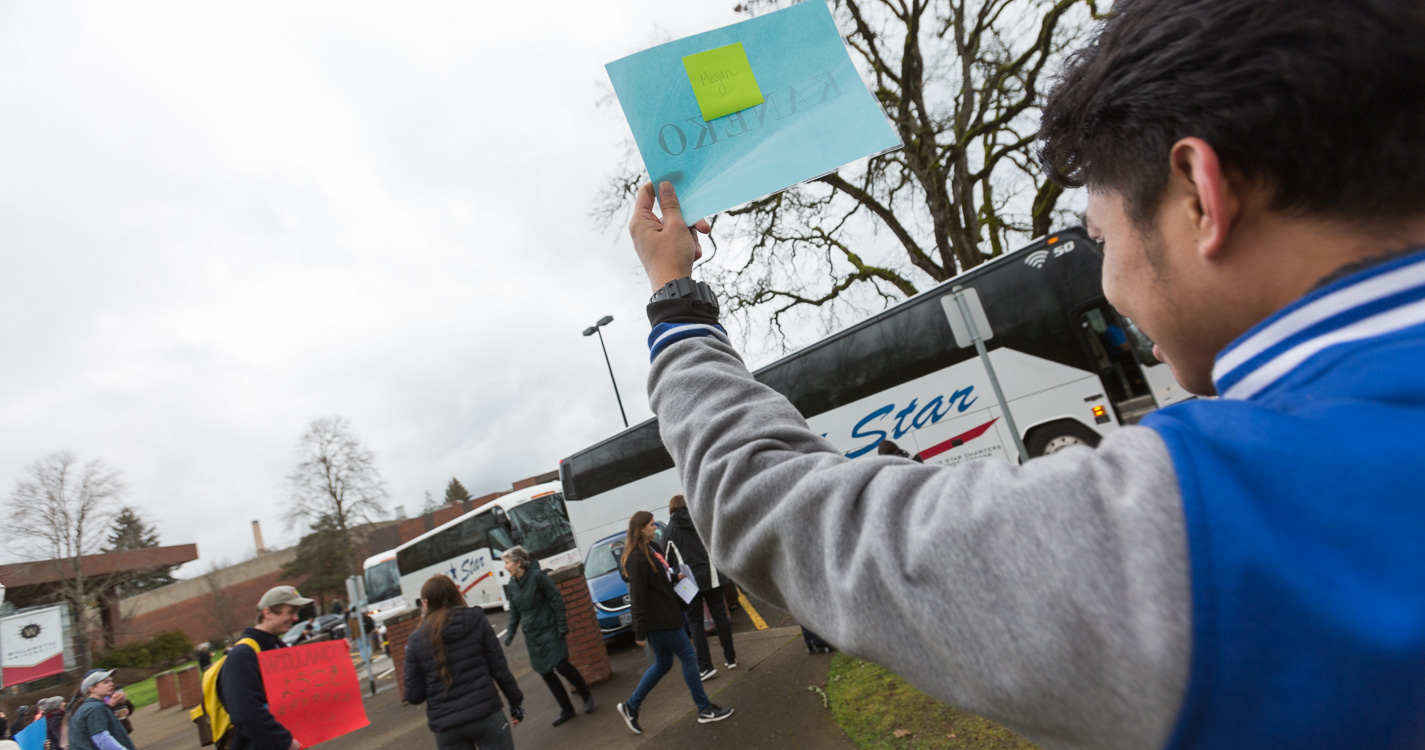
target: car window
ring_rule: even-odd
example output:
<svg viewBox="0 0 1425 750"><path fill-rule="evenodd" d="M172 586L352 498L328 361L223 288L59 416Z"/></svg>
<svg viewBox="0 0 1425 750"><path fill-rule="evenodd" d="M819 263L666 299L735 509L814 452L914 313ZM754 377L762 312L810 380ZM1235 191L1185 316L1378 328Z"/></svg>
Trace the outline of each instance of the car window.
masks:
<svg viewBox="0 0 1425 750"><path fill-rule="evenodd" d="M617 570L624 546L623 540L619 539L597 544L591 549L586 561L585 572L586 578L595 578Z"/></svg>

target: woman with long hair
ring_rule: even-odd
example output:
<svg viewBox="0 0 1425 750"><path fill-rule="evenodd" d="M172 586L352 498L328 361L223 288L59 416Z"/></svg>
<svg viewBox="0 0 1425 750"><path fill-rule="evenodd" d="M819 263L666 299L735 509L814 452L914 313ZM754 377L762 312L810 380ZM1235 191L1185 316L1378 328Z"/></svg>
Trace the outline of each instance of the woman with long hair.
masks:
<svg viewBox="0 0 1425 750"><path fill-rule="evenodd" d="M405 699L412 704L427 702L428 723L439 750L509 750L514 747L510 727L523 719L523 694L510 671L493 628L481 609L468 607L458 587L447 575L434 575L422 587L420 597L425 619L407 642L405 666ZM512 721L506 721L495 684L510 702Z"/></svg>
<svg viewBox="0 0 1425 750"><path fill-rule="evenodd" d="M643 734L638 719L639 709L649 693L671 668L675 657L681 662L683 678L697 707L699 724L719 721L731 715L732 709L719 707L711 702L703 689L693 645L684 629L683 602L673 587L676 579L654 537L658 529L650 511L637 511L630 520L620 566L628 582L635 642L639 645L651 644L655 661L645 672L630 698L617 706L619 713L634 734Z"/></svg>
<svg viewBox="0 0 1425 750"><path fill-rule="evenodd" d="M577 716L573 703L556 673L564 676L582 700L585 713L591 713L596 707L591 691L576 668L568 660L569 652L566 639L569 630L564 599L556 586L522 546L516 546L503 553L502 558L511 578L508 588L510 611L505 645L510 646L518 629L522 626L532 669L542 677L562 710L551 724L558 726Z"/></svg>

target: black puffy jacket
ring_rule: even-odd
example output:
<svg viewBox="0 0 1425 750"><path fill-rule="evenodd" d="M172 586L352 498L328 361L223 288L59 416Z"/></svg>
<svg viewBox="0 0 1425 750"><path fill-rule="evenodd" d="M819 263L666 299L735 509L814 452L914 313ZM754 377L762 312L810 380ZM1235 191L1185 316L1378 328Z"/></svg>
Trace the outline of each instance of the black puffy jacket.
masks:
<svg viewBox="0 0 1425 750"><path fill-rule="evenodd" d="M407 643L405 661L405 700L412 704L427 702L428 726L434 732L448 731L501 711L503 705L496 690L496 682L512 706L522 706L523 695L507 664L496 634L482 611L477 608L462 607L451 609L442 635L452 682L448 687L443 681L431 647L428 625L423 624L414 632Z"/></svg>
<svg viewBox="0 0 1425 750"><path fill-rule="evenodd" d="M679 565L686 564L693 570L695 580L700 590L707 591L722 583L721 576L715 576L715 572L710 563L709 555L694 525L689 512L685 507L671 511L669 529L665 534L664 541L669 565L677 570Z"/></svg>

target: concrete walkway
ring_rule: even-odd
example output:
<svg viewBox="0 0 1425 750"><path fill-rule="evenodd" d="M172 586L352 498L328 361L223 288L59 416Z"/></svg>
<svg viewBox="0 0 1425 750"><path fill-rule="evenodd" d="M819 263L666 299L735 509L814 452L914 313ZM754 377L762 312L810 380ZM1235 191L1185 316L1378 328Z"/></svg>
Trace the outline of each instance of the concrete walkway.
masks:
<svg viewBox="0 0 1425 750"><path fill-rule="evenodd" d="M631 734L614 707L629 696L648 663L645 651L627 642L609 644L615 674L609 681L592 687L599 708L560 727L549 726L558 713L557 704L541 679L532 672L519 639L505 653L525 695L526 721L513 729L517 747L558 750L662 748L682 750L707 747L752 748L850 748L854 747L834 723L820 695L808 687L825 687L830 657L807 655L797 626L737 632L738 669L730 671L719 666L718 676L703 684L714 702L735 709L733 716L719 723L697 724L693 705L676 667L663 679L644 704L640 718L645 734ZM402 705L392 675L378 681L378 694L364 698L371 726L321 745L332 750L373 750L377 748L435 748L433 736L426 725L424 706ZM198 747L196 730L180 708L158 709L156 705L136 711L134 739L139 750L192 750Z"/></svg>

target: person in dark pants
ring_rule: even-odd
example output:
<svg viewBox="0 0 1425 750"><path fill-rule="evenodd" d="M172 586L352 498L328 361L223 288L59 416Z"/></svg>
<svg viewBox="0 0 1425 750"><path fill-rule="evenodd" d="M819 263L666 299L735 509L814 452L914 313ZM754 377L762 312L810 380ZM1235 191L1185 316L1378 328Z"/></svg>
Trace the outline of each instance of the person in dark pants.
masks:
<svg viewBox="0 0 1425 750"><path fill-rule="evenodd" d="M694 525L688 510L684 496L680 494L673 497L669 503L670 523L665 537L669 563L675 571L685 564L691 568L700 591L688 602L687 616L696 653L701 679L705 681L716 676L717 670L713 667L707 635L704 629L702 616L705 603L713 621L723 653L725 667L730 670L737 668L731 623L725 600L720 587L722 582L718 572L711 564L705 546Z"/></svg>
<svg viewBox="0 0 1425 750"><path fill-rule="evenodd" d="M428 726L434 734L438 750L512 750L511 726L523 720L523 695L507 664L494 629L480 609L468 607L455 582L445 575L434 575L420 589L424 620L407 642L404 678L406 700L412 704L427 703ZM496 684L511 704L511 720L506 720Z"/></svg>
<svg viewBox="0 0 1425 750"><path fill-rule="evenodd" d="M568 694L555 673L563 675L583 701L585 713L590 713L596 708L591 691L577 670L568 660L566 608L563 597L549 578L537 564L532 564L527 552L522 546L515 546L501 556L512 577L509 586L510 614L505 645L510 645L519 627L523 627L532 669L540 674L561 708L561 714L551 723L558 726L577 716Z"/></svg>
<svg viewBox="0 0 1425 750"><path fill-rule="evenodd" d="M198 646L195 653L195 658L197 662L200 674L206 673L211 664L210 644L206 642Z"/></svg>
<svg viewBox="0 0 1425 750"><path fill-rule="evenodd" d="M260 670L257 651L241 639L251 639L263 651L288 647L281 637L298 621L300 608L311 603L313 599L302 597L293 586L277 586L265 592L258 604L258 618L255 626L246 628L237 643L229 651L217 679L218 697L233 722L228 750L301 750L302 746L271 713Z"/></svg>
<svg viewBox="0 0 1425 750"><path fill-rule="evenodd" d="M652 513L638 510L630 520L621 566L628 583L635 642L641 647L650 642L656 662L645 671L630 699L617 705L620 715L634 734L643 734L638 719L639 709L649 693L671 668L675 657L681 662L683 678L698 709L698 723L710 723L727 718L734 710L712 704L702 686L693 646L684 630L683 602L674 589L675 574L670 570L662 551L653 540L657 530Z"/></svg>

